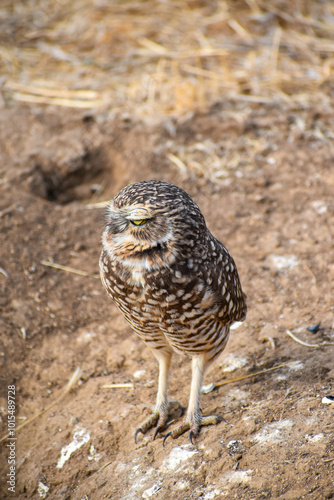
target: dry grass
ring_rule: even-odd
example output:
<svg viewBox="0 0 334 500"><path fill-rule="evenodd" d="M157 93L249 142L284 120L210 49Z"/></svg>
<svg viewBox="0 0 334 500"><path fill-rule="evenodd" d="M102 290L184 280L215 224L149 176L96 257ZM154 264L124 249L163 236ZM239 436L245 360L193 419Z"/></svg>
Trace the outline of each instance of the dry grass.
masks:
<svg viewBox="0 0 334 500"><path fill-rule="evenodd" d="M330 1L317 2L310 0L289 2L285 0L206 1L184 0L109 1L105 0L28 0L24 3L3 0L0 14L0 66L3 104L12 99L23 101L86 108L99 108L114 113L130 113L139 117L159 117L170 114L181 115L189 111L206 108L214 102L234 98L260 102L275 100L291 103L324 98L331 92L334 61L334 4Z"/></svg>
<svg viewBox="0 0 334 500"><path fill-rule="evenodd" d="M71 268L73 267L66 266L56 263L49 261L42 260L40 263L45 266L64 271L65 272L71 273L87 277L96 278L94 279L99 279L99 275L91 275L87 272L82 270Z"/></svg>
<svg viewBox="0 0 334 500"><path fill-rule="evenodd" d="M42 415L61 401L65 396L76 384L80 378L82 374L80 367L78 367L73 374L71 378L66 386L58 398L45 408L44 408L32 417L25 420L23 423L16 427L15 432L17 432L27 425L39 418ZM0 444L11 435L8 433L0 438Z"/></svg>

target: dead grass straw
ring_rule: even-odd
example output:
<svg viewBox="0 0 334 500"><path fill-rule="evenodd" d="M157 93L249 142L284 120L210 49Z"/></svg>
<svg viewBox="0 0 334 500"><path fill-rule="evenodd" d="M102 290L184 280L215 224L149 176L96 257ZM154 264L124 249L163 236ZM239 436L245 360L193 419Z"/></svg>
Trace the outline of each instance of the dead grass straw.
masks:
<svg viewBox="0 0 334 500"><path fill-rule="evenodd" d="M233 2L222 0L212 3L175 1L162 3L157 0L100 3L87 0L75 0L66 3L47 0L43 3L43 13L37 25L32 23L32 6L30 2L13 4L7 0L2 6L4 22L7 15L13 30L4 31L0 48L0 61L2 72L4 101L11 99L42 104L88 108L100 106L114 112L130 112L137 117L153 117L173 114L180 115L228 99L268 102L277 101L293 104L301 98L304 105L308 99L317 101L330 93L334 64L334 4L329 0L321 2L290 2L283 0Z"/></svg>
<svg viewBox="0 0 334 500"><path fill-rule="evenodd" d="M132 388L134 387L132 383L120 383L118 384L107 384L102 386L103 389L107 389L122 388Z"/></svg>
<svg viewBox="0 0 334 500"><path fill-rule="evenodd" d="M85 205L85 208L90 209L100 208L104 208L108 206L110 202L111 201L101 201L99 202L89 203Z"/></svg>
<svg viewBox="0 0 334 500"><path fill-rule="evenodd" d="M24 427L38 418L50 409L61 401L65 396L74 386L77 382L81 376L82 372L79 366L73 374L71 378L66 386L64 390L56 400L44 409L42 410L34 416L28 419L20 425L15 429L15 433L22 429ZM0 439L0 443L6 439L11 435L8 433Z"/></svg>
<svg viewBox="0 0 334 500"><path fill-rule="evenodd" d="M79 270L74 268L49 261L42 260L41 263L42 265L53 268L61 270L65 272L71 273L87 277L96 278L94 279L99 279L99 275L92 275L89 273L85 271Z"/></svg>
<svg viewBox="0 0 334 500"><path fill-rule="evenodd" d="M267 369L263 370L250 374L246 375L233 379L216 383L209 384L208 386L204 386L204 387L208 387L208 389L201 392L207 393L221 386L226 385L257 376L263 374L280 369L281 368L291 365L295 363L295 361L286 363Z"/></svg>
<svg viewBox="0 0 334 500"><path fill-rule="evenodd" d="M334 346L334 343L327 342L323 342L319 344L311 344L304 341L295 336L290 330L286 330L286 334L291 337L294 341L306 347L315 348L317 348L325 346Z"/></svg>
<svg viewBox="0 0 334 500"><path fill-rule="evenodd" d="M18 101L30 103L44 104L51 105L84 109L87 108L89 109L99 107L103 104L103 100L88 100L90 101L75 99L69 99L53 97L52 98L40 96L24 93L13 93L12 98Z"/></svg>

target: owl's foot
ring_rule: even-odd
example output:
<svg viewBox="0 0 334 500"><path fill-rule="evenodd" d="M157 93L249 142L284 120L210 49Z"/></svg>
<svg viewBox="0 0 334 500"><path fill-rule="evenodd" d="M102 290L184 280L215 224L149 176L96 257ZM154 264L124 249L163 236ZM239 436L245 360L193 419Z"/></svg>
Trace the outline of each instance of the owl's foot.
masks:
<svg viewBox="0 0 334 500"><path fill-rule="evenodd" d="M167 434L164 438L163 442L163 446L165 446L165 443L168 437L172 437L173 439L177 438L185 432L189 430L189 439L192 445L194 445L193 439L197 437L199 433L201 426L211 425L215 425L224 420L224 418L220 416L214 415L204 417L200 415L195 415L191 416L187 416L185 420L182 424L172 431Z"/></svg>
<svg viewBox="0 0 334 500"><path fill-rule="evenodd" d="M157 426L154 434L154 439L156 438L157 434L165 429L168 423L170 423L175 419L181 417L183 413L183 409L178 401L170 401L166 406L154 409L152 415L150 415L136 431L135 434L135 442L137 442L137 438L139 433L145 434L152 427Z"/></svg>

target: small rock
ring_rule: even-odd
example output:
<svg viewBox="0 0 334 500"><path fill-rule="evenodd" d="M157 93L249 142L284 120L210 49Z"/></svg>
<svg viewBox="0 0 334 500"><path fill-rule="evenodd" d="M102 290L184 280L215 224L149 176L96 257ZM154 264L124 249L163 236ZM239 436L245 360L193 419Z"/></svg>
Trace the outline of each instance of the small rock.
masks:
<svg viewBox="0 0 334 500"><path fill-rule="evenodd" d="M159 491L161 490L161 488L158 484L154 484L151 488L145 490L142 496L143 499L151 498L153 496Z"/></svg>
<svg viewBox="0 0 334 500"><path fill-rule="evenodd" d="M322 398L322 403L325 404L334 404L334 396L326 396Z"/></svg>
<svg viewBox="0 0 334 500"><path fill-rule="evenodd" d="M44 484L40 481L38 484L38 492L40 497L44 499L44 497L45 499L49 490L49 486L48 486Z"/></svg>

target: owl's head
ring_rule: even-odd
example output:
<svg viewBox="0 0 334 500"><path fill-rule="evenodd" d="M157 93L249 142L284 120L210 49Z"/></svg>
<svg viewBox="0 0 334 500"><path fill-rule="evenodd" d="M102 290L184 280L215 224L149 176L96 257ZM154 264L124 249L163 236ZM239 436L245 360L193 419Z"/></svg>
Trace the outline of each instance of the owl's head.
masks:
<svg viewBox="0 0 334 500"><path fill-rule="evenodd" d="M107 222L102 241L104 250L118 259L135 262L145 262L149 267L155 263L161 265L162 263L170 265L175 259L177 254L187 246L193 247L198 237L206 227L204 218L198 207L184 190L172 184L161 181L144 181L129 185L122 189L109 204L106 215Z"/></svg>

